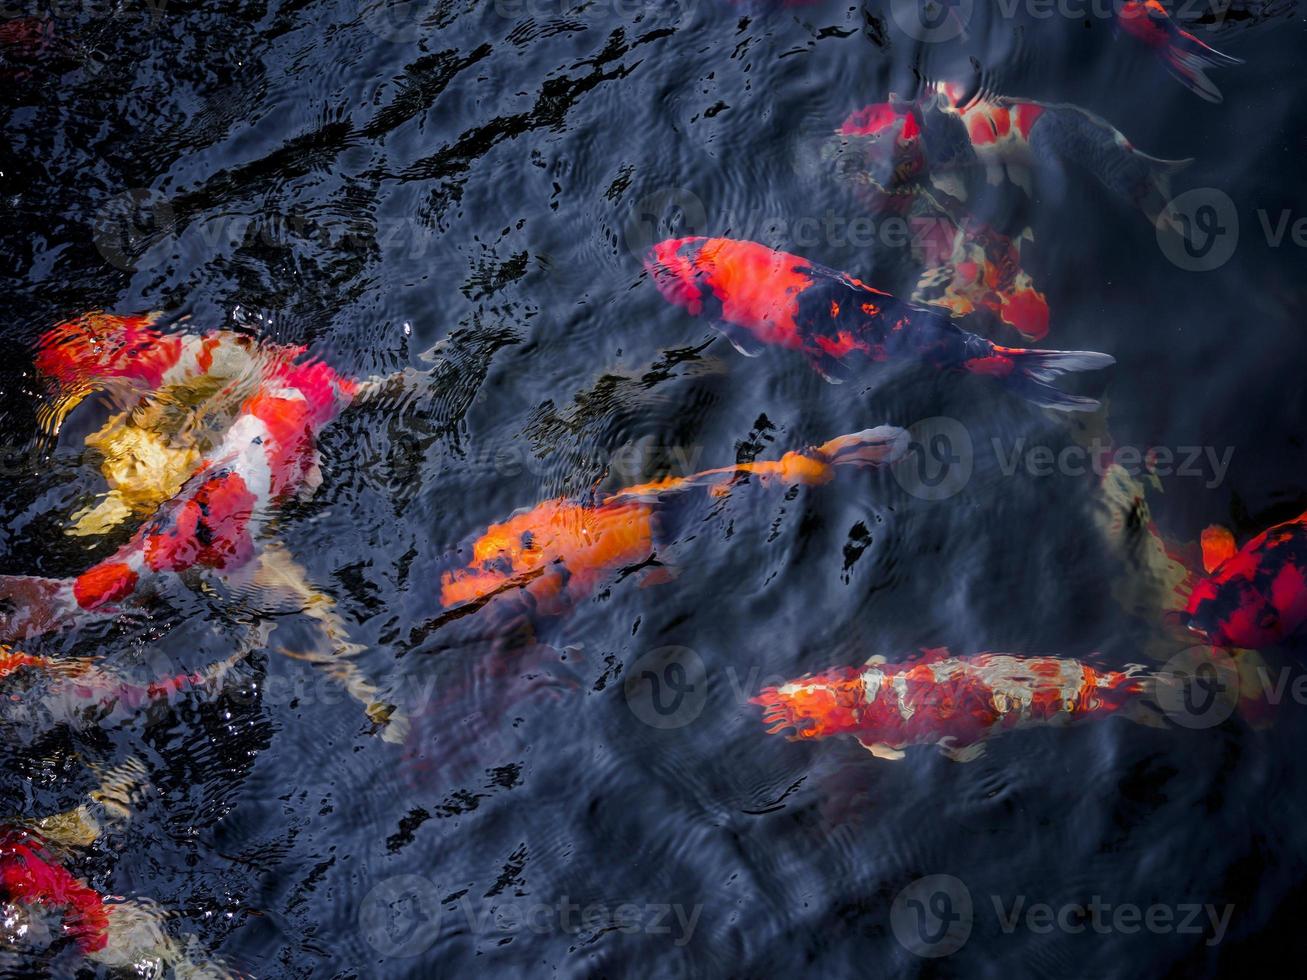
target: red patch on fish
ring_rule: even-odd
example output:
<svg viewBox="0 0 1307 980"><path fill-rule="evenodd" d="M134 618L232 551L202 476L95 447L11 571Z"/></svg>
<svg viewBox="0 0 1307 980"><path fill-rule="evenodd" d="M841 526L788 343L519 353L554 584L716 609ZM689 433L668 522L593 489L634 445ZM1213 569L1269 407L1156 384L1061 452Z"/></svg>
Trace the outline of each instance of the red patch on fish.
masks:
<svg viewBox="0 0 1307 980"><path fill-rule="evenodd" d="M122 599L132 594L137 585L138 575L128 564L110 561L93 567L76 578L73 587L74 597L81 608L91 610Z"/></svg>
<svg viewBox="0 0 1307 980"><path fill-rule="evenodd" d="M0 838L0 888L11 902L31 905L35 904L65 910L64 932L73 938L83 953L94 953L103 950L108 942L108 910L101 895L59 865L47 861L36 854L32 847Z"/></svg>

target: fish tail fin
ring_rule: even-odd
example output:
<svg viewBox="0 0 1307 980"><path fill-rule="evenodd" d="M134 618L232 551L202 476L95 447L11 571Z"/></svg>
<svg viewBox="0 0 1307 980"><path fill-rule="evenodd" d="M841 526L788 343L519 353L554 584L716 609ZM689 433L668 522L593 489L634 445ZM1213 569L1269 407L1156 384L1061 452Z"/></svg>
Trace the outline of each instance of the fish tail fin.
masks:
<svg viewBox="0 0 1307 980"><path fill-rule="evenodd" d="M1154 226L1166 218L1166 208L1172 198L1172 178L1195 162L1193 157L1173 160L1154 157L1136 152L1136 156L1147 166L1147 176L1136 192L1136 203ZM1185 230L1172 220L1167 223L1179 234L1183 234Z"/></svg>
<svg viewBox="0 0 1307 980"><path fill-rule="evenodd" d="M840 436L816 448L833 465L879 465L895 462L906 454L911 438L907 430L893 425L884 425Z"/></svg>
<svg viewBox="0 0 1307 980"><path fill-rule="evenodd" d="M1241 59L1227 55L1211 47L1187 32L1183 32L1162 50L1162 55L1169 72L1196 95L1210 102L1219 103L1223 101L1223 96L1217 87L1206 74L1207 69L1223 67L1243 63Z"/></svg>
<svg viewBox="0 0 1307 980"><path fill-rule="evenodd" d="M994 351L1000 360L1007 359L1012 362L1012 369L1001 377L1010 390L1036 405L1060 411L1095 411L1101 404L1095 399L1063 392L1050 382L1062 374L1101 369L1114 363L1115 359L1109 354L1085 351L1060 351L1036 349L1006 348L995 345ZM968 362L963 365L978 373L986 373L986 369Z"/></svg>
<svg viewBox="0 0 1307 980"><path fill-rule="evenodd" d="M81 611L73 597L71 581L34 576L0 576L0 643L12 643L54 630L67 628L75 623Z"/></svg>

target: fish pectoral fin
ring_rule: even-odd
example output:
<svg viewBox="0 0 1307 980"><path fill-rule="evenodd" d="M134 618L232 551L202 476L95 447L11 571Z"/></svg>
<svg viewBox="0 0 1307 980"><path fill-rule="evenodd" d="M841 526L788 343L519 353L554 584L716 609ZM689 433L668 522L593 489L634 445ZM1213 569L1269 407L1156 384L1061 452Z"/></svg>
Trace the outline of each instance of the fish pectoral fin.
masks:
<svg viewBox="0 0 1307 980"><path fill-rule="evenodd" d="M833 384L842 384L851 376L852 368L848 362L825 353L810 354L809 361L813 369L827 382Z"/></svg>
<svg viewBox="0 0 1307 980"><path fill-rule="evenodd" d="M902 749L893 747L883 742L869 742L859 739L859 743L875 757L891 761L899 761L905 757L905 753Z"/></svg>
<svg viewBox="0 0 1307 980"><path fill-rule="evenodd" d="M950 743L956 742L956 736L947 736L939 740L937 744L942 754L956 762L963 763L974 761L985 753L987 746L982 742L977 742L967 746L956 747Z"/></svg>
<svg viewBox="0 0 1307 980"><path fill-rule="evenodd" d="M1201 545L1203 568L1209 574L1238 551L1232 531L1223 526L1214 524L1205 528L1201 534Z"/></svg>
<svg viewBox="0 0 1307 980"><path fill-rule="evenodd" d="M756 357L762 354L766 345L755 337L748 329L720 320L715 322L715 327L731 344L737 352L747 357Z"/></svg>

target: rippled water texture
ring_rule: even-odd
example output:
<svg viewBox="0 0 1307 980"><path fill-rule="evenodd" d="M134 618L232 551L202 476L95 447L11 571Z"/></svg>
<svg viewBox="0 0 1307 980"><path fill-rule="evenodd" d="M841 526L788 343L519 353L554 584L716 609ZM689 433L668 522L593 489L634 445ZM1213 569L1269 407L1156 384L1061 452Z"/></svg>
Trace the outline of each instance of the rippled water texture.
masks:
<svg viewBox="0 0 1307 980"><path fill-rule="evenodd" d="M17 644L60 665L1 676L0 851L23 839L108 904L110 944L87 951L98 921L73 901L22 903L8 877L0 969L12 977L143 970L259 976L1220 976L1297 962L1307 901L1301 638L1239 660L1238 685L1269 677L1272 693L1209 722L1123 715L1003 733L964 763L928 744L882 759L848 736L786 740L750 699L801 675L941 649L1075 659L1098 670L1155 670L1184 647L1165 600L1206 525L1225 524L1241 542L1307 505L1303 311L1303 20L1292 3L1190 4L1188 28L1241 63L1209 69L1222 101L1201 99L1096 4L959 1L930 37L913 3L710 0L286 0L86 2L0 10L0 280L6 300L0 366L0 574L66 579L110 557L227 432L260 368L228 388L168 393L147 410L112 384L57 403L35 367L47 329L89 311L158 315L165 332L240 331L260 353L287 344L348 379L395 376L320 429L318 468L270 517L258 540L308 592L245 577L175 583L153 599ZM964 325L1002 345L1107 352L1117 363L1058 383L1103 405L1097 412L1048 412L979 374L888 364L831 384L783 345L742 357L706 317L664 300L641 259L658 239L699 235L751 240L808 258L899 296L954 301L948 280L923 287L920 223L982 221L1019 247L1019 268L1048 307L1048 335L1033 343L981 305ZM868 104L920 98L945 81L976 95L1082 106L1153 158L1193 161L1169 179L1202 235L1222 229L1216 256L1153 226L1164 201L1129 200L1083 145L1037 169L1029 197L1004 174L973 173L960 211L878 196L866 145L839 128ZM822 480L739 474L656 506L620 488L783 455L882 424L910 429L916 452L900 463L832 458ZM169 432L170 488L106 511L106 423ZM560 579L501 558L467 571L486 528L556 497L571 503L500 531L517 546L589 553L597 570ZM98 824L40 832L31 821L83 807ZM1124 470L1077 465L1108 444ZM1150 476L1138 458L1160 447L1174 460Z"/></svg>

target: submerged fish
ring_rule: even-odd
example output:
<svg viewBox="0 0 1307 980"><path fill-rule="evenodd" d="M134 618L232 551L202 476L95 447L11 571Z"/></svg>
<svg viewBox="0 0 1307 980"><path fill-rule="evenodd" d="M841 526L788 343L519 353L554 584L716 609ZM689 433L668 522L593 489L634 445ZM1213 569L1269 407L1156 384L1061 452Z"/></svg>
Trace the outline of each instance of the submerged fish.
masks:
<svg viewBox="0 0 1307 980"><path fill-rule="evenodd" d="M909 304L852 277L796 256L752 242L718 238L684 238L663 241L652 248L645 263L664 298L696 315L710 316L736 348L747 355L757 354L766 344L800 351L826 380L839 381L858 363L918 360L940 370L958 370L993 377L1011 391L1040 406L1062 410L1093 410L1100 404L1094 399L1065 393L1049 383L1060 374L1101 368L1115 362L1111 356L1094 352L1027 349L1000 346L958 327L943 310Z"/></svg>
<svg viewBox="0 0 1307 980"><path fill-rule="evenodd" d="M375 701L377 690L348 659L361 649L352 644L330 598L310 586L305 573L274 541L261 541L261 532L286 498L311 493L321 481L316 445L317 434L350 403L422 381L426 373L409 369L387 377L358 380L340 374L299 347L260 343L230 330L200 335L161 332L151 317L93 314L63 323L47 335L37 359L38 370L55 383L61 394L48 418L56 432L69 408L91 391L102 388L159 398L160 392L203 383L239 395L229 422L210 448L195 460L155 466L158 457L133 452L128 482L137 501L167 498L116 553L71 579L0 576L0 643L113 615L148 592L180 578L212 577L232 587L287 599L320 625L330 650L282 651L322 665L365 705L374 723L390 720L392 707ZM115 445L137 446L139 414L116 429ZM194 470L175 493L170 480L187 469ZM138 438L149 441L155 433L148 429ZM402 737L396 725L386 737ZM174 397L185 416L187 403Z"/></svg>
<svg viewBox="0 0 1307 980"><path fill-rule="evenodd" d="M1217 51L1177 25L1159 0L1127 0L1116 8L1116 23L1119 29L1148 46L1165 65L1170 73L1192 91L1207 101L1218 103L1222 101L1222 95L1206 74L1206 69L1241 64L1243 60Z"/></svg>
<svg viewBox="0 0 1307 980"><path fill-rule="evenodd" d="M1182 618L1191 630L1216 646L1261 649L1284 641L1297 633L1307 620L1307 512L1293 519L1271 527L1237 548L1233 533L1219 526L1208 527L1202 534L1203 565L1207 575L1195 582Z"/></svg>
<svg viewBox="0 0 1307 980"><path fill-rule="evenodd" d="M934 84L914 100L903 100L892 94L887 102L869 105L846 118L828 155L843 158L846 170L862 168L874 175L919 179L961 201L969 197L964 179L970 171L981 171L991 186L1007 180L1033 194L1032 171L1059 172L1071 164L1084 169L1115 194L1139 208L1155 225L1171 198L1170 178L1192 160L1164 160L1144 154L1108 122L1078 106L969 94L962 84L944 82Z"/></svg>
<svg viewBox="0 0 1307 980"><path fill-rule="evenodd" d="M470 612L506 592L527 597L534 612L554 616L594 593L623 570L632 570L651 564L660 536L658 522L662 498L697 487L721 496L746 477L785 486L822 484L834 478L836 467L877 465L894 461L906 453L909 437L905 430L884 426L836 438L805 450L786 453L780 460L748 462L624 488L587 503L562 497L546 501L487 528L472 543L468 560L442 574L440 596L444 619Z"/></svg>
<svg viewBox="0 0 1307 980"><path fill-rule="evenodd" d="M894 665L875 657L864 666L836 668L761 691L751 702L762 706L770 734L790 730L791 741L851 735L879 759L902 759L908 746L934 745L955 761L970 761L984 752L986 739L1022 727L1065 724L1126 713L1153 724L1158 718L1149 701L1152 680L1143 667L1132 665L1121 671L1102 671L1074 659L987 653L960 657L941 649L924 651L920 659Z"/></svg>
<svg viewBox="0 0 1307 980"><path fill-rule="evenodd" d="M147 705L206 687L220 680L234 663L244 658L249 651L245 649L205 670L179 673L142 682L131 679L87 659L60 659L29 655L0 644L0 724L10 732L21 731L25 737L46 730L56 724L69 724L78 727L103 724L117 715L133 712Z"/></svg>
<svg viewBox="0 0 1307 980"><path fill-rule="evenodd" d="M146 778L146 769L136 758L132 758L103 775L99 788L90 792L88 801L72 810L34 820L15 818L0 824L0 899L5 909L0 924L0 942L31 943L41 932L33 924L52 915L58 916L58 937L71 941L79 953L94 964L143 976L229 977L230 973L216 961L195 962L187 949L163 929L161 912L152 904L103 894L68 869L65 856L73 850L88 847L100 838L105 830L126 823L132 815L135 798Z"/></svg>
<svg viewBox="0 0 1307 980"><path fill-rule="evenodd" d="M890 217L903 218L909 232L913 256L923 267L911 299L915 302L946 307L959 317L982 311L1034 341L1047 335L1050 317L1047 301L1021 263L1025 244L1033 241L1033 231L1027 226L1011 237L968 214L961 201L931 184L924 157L919 154L899 168L872 168L844 153L843 138L873 131L879 120L898 119L908 134L920 134L911 115L898 115L889 104L869 107L846 118L835 140L823 147L822 158L833 165L836 175L850 185L855 195L880 221Z"/></svg>
<svg viewBox="0 0 1307 980"><path fill-rule="evenodd" d="M41 337L34 365L53 391L53 397L41 405L38 417L44 438L56 437L68 414L92 391L108 392L116 410L99 430L86 437L85 446L97 454L108 491L96 505L76 512L66 533L80 535L105 533L132 517L145 517L177 493L232 422L242 403L254 392L266 368L304 354L302 349L255 342L251 337L230 330L203 335L161 332L151 316L120 316L95 311L57 325Z"/></svg>

